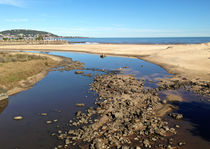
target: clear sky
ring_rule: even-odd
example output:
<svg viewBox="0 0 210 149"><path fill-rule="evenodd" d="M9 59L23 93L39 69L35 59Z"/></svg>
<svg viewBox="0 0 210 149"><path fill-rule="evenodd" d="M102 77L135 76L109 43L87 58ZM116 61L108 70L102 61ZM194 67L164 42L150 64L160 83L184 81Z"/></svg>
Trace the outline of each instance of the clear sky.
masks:
<svg viewBox="0 0 210 149"><path fill-rule="evenodd" d="M0 0L0 31L10 29L34 29L48 31L60 35L78 36L99 37L189 37L206 36L210 37L210 0Z"/></svg>

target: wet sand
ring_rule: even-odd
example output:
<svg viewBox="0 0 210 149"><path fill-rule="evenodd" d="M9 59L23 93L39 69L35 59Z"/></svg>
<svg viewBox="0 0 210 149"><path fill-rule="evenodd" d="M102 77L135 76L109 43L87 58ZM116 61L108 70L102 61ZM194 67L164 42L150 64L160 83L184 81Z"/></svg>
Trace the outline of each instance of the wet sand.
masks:
<svg viewBox="0 0 210 149"><path fill-rule="evenodd" d="M159 65L165 69L170 73L182 76L192 80L209 81L210 79L210 68L209 70L210 62L210 43L203 44L191 44L169 45L152 45L118 44L100 44L78 45L67 44L63 45L8 45L0 46L0 50L38 50L49 51L47 50L54 51L64 51L81 52L99 54L123 56L133 57L137 57L155 64Z"/></svg>

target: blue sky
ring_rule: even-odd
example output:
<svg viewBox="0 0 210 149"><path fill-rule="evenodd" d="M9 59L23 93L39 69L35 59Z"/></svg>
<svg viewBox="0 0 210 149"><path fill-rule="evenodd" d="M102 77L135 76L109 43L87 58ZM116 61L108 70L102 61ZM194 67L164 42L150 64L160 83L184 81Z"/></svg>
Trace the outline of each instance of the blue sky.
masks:
<svg viewBox="0 0 210 149"><path fill-rule="evenodd" d="M210 37L210 0L0 0L0 31L10 29L34 29L48 31L60 35L80 36L97 37L189 37L206 36Z"/></svg>

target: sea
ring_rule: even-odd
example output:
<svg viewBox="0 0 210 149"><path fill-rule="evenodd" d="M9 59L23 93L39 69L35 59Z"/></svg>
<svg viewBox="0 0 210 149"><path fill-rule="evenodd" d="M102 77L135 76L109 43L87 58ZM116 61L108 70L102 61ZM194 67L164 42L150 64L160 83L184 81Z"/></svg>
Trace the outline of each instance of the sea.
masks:
<svg viewBox="0 0 210 149"><path fill-rule="evenodd" d="M66 40L70 43L75 44L101 44L105 43L110 44L194 44L205 43L210 42L210 37L163 37L159 38L63 38L61 39Z"/></svg>

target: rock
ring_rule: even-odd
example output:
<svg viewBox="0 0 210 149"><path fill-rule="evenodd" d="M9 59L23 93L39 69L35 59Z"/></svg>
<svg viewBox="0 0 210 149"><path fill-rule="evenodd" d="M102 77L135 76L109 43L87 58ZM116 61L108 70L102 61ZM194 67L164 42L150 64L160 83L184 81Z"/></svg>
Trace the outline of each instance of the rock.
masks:
<svg viewBox="0 0 210 149"><path fill-rule="evenodd" d="M24 118L21 116L16 116L12 119L17 120L22 120Z"/></svg>
<svg viewBox="0 0 210 149"><path fill-rule="evenodd" d="M105 58L107 56L105 54L101 54L100 57L101 58Z"/></svg>
<svg viewBox="0 0 210 149"><path fill-rule="evenodd" d="M42 116L47 116L47 113L41 113Z"/></svg>
<svg viewBox="0 0 210 149"><path fill-rule="evenodd" d="M54 120L53 121L53 122L57 122L59 120L56 119Z"/></svg>
<svg viewBox="0 0 210 149"><path fill-rule="evenodd" d="M121 149L131 149L127 146L122 146Z"/></svg>
<svg viewBox="0 0 210 149"><path fill-rule="evenodd" d="M47 124L51 124L53 122L51 121L46 121Z"/></svg>
<svg viewBox="0 0 210 149"><path fill-rule="evenodd" d="M173 102L182 102L183 101L182 97L174 94L168 94L166 98L168 101Z"/></svg>
<svg viewBox="0 0 210 149"><path fill-rule="evenodd" d="M95 139L94 145L95 147L95 149L105 149L105 147L101 139Z"/></svg>
<svg viewBox="0 0 210 149"><path fill-rule="evenodd" d="M158 113L162 107L165 107L169 104L162 104L161 100L156 93L158 93L153 89L145 89L142 81L137 80L134 76L129 75L111 74L98 76L97 74L93 82L90 86L91 90L95 91L98 97L95 103L96 107L87 109L87 112L83 113L79 110L76 114L76 118L74 121L70 121L70 125L76 127L73 131L71 126L66 135L62 136L64 142L68 137L71 142L71 145L79 141L83 142L87 142L91 144L89 147L94 149L99 148L101 149L106 148L124 148L122 147L132 148L133 143L137 142L142 143L143 146L142 148L153 148L157 147L156 144L161 143L161 147L167 148L169 144L167 134L172 135L171 133L176 133L174 128L169 129L167 122L162 120ZM76 106L84 106L84 104L80 103ZM134 135L134 139L129 137ZM93 122L88 124L87 122ZM138 149L141 147L135 147ZM143 140L142 142L138 141Z"/></svg>
<svg viewBox="0 0 210 149"><path fill-rule="evenodd" d="M144 147L148 148L152 148L151 147L150 143L148 139L144 139L143 143Z"/></svg>
<svg viewBox="0 0 210 149"><path fill-rule="evenodd" d="M86 105L83 103L79 103L75 105L78 107L84 107Z"/></svg>
<svg viewBox="0 0 210 149"><path fill-rule="evenodd" d="M182 114L174 113L170 113L169 116L173 118L178 120L183 119L183 115Z"/></svg>
<svg viewBox="0 0 210 149"><path fill-rule="evenodd" d="M84 74L84 71L75 71L75 74Z"/></svg>
<svg viewBox="0 0 210 149"><path fill-rule="evenodd" d="M90 73L86 74L83 74L83 76L92 77L92 74Z"/></svg>
<svg viewBox="0 0 210 149"><path fill-rule="evenodd" d="M163 100L162 103L165 104L167 103L167 100Z"/></svg>
<svg viewBox="0 0 210 149"><path fill-rule="evenodd" d="M178 145L181 146L184 144L181 142L179 142Z"/></svg>
<svg viewBox="0 0 210 149"><path fill-rule="evenodd" d="M69 145L70 144L70 140L68 139L66 139L65 142L66 145Z"/></svg>
<svg viewBox="0 0 210 149"><path fill-rule="evenodd" d="M77 117L81 116L82 112L81 111L77 111L79 112L76 112L76 115ZM71 120L71 122L72 122L72 121Z"/></svg>

